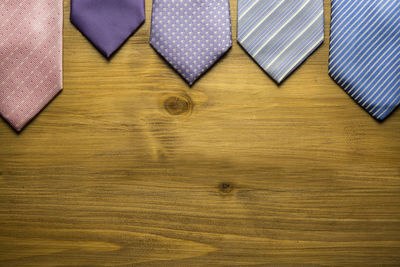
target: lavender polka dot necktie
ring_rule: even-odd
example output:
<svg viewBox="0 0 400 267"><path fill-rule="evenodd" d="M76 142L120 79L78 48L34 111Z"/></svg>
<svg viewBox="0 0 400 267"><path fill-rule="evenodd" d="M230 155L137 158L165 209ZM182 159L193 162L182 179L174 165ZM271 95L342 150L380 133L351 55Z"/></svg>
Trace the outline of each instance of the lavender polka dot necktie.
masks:
<svg viewBox="0 0 400 267"><path fill-rule="evenodd" d="M157 52L191 85L227 52L232 44L229 4L229 0L153 0L152 19L150 43Z"/></svg>

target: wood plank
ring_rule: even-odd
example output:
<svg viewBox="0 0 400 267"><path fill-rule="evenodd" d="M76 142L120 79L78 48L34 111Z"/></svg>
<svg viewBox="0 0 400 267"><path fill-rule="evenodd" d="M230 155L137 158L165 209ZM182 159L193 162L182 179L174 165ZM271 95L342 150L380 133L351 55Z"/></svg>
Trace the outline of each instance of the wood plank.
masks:
<svg viewBox="0 0 400 267"><path fill-rule="evenodd" d="M65 0L64 61L64 90L19 136L4 122L0 122L0 266L214 266L285 265L331 266L400 265L400 115L397 111L383 123L378 123L349 98L327 75L330 2L325 0L326 42L285 82L279 87L253 62L236 42L237 1L231 1L234 45L227 55L191 88L162 60L148 44L150 27L151 1L146 2L147 21L110 61L105 60L69 22L69 1Z"/></svg>

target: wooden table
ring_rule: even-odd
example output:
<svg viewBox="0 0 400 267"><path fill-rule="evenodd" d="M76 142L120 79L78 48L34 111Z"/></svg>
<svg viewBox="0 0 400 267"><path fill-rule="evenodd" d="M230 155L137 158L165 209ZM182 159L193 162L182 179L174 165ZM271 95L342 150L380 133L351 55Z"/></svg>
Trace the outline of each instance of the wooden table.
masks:
<svg viewBox="0 0 400 267"><path fill-rule="evenodd" d="M234 45L230 52L191 88L162 60L148 44L150 24L151 0L146 3L147 21L110 61L105 60L69 22L69 1L65 0L64 62L64 90L19 136L4 122L0 122L0 266L237 266L262 265L284 266L297 265L332 266L400 265L400 113L396 112L383 123L378 123L349 98L327 75L330 3L325 0L326 38L324 45L307 60L290 78L279 87L253 62L236 42L237 1L231 1Z"/></svg>

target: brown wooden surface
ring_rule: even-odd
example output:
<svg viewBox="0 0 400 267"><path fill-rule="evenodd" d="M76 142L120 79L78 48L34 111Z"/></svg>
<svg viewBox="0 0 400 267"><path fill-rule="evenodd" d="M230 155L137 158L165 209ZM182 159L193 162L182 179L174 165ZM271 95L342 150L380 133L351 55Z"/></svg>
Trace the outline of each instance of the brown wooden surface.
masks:
<svg viewBox="0 0 400 267"><path fill-rule="evenodd" d="M0 266L236 266L263 265L286 266L292 265L339 266L400 265L400 112L396 113L383 123L378 123L350 99L327 75L330 2L325 0L326 38L324 45L305 62L282 86L278 87L246 54L236 42L237 1L231 1L234 44L232 50L191 89L148 45L150 23L151 1L146 2L147 21L110 62L106 61L69 22L69 1L65 1L64 66L64 90L19 136L3 121L0 125Z"/></svg>

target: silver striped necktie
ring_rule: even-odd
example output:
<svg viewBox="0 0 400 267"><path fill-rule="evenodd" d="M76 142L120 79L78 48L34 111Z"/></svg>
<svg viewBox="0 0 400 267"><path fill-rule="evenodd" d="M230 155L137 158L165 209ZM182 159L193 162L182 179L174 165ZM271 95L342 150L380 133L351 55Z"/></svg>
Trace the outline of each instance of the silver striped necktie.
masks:
<svg viewBox="0 0 400 267"><path fill-rule="evenodd" d="M338 84L359 104L377 120L383 120L393 112L400 102L400 0L332 0L329 72L334 81Z"/></svg>
<svg viewBox="0 0 400 267"><path fill-rule="evenodd" d="M279 84L295 70L324 40L324 23L323 0L238 0L238 41L241 45L258 64L264 70Z"/></svg>

